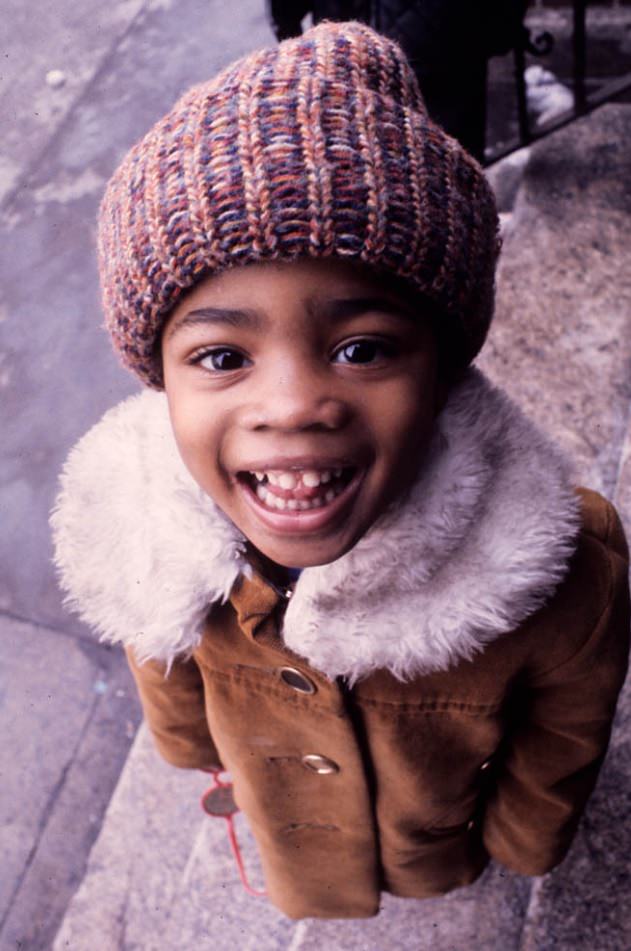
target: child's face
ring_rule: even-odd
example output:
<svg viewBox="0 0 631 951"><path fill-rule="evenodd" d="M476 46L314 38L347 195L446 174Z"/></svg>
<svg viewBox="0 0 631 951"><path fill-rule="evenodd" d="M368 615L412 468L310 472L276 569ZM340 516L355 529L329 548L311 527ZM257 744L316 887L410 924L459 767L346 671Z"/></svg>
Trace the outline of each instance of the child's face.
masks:
<svg viewBox="0 0 631 951"><path fill-rule="evenodd" d="M382 279L343 261L307 260L286 264L258 264L235 268L201 282L176 306L163 331L162 350L165 386L173 429L180 453L192 476L259 551L280 565L304 567L328 563L343 555L361 538L393 499L409 486L415 475L444 394L438 382L436 343L427 319Z"/></svg>

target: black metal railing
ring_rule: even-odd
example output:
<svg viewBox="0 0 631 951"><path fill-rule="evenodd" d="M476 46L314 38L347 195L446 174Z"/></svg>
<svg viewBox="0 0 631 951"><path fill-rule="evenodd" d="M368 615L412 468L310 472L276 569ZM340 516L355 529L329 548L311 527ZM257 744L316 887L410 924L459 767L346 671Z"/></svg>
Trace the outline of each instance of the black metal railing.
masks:
<svg viewBox="0 0 631 951"><path fill-rule="evenodd" d="M587 26L587 0L576 0L556 3L553 19L562 24L563 43L555 28L535 30L526 24L546 23L551 1L515 0L486 0L478 5L472 0L421 0L402 3L379 0L266 0L273 27L279 40L300 33L303 20L360 19L400 41L416 71L429 113L486 165L554 131L631 88L631 61L622 52L611 75L598 85L588 73L588 50L592 52ZM545 60L549 55L552 74L563 94L560 108L537 117L529 107L529 90L525 77L529 56ZM623 8L618 0L615 6L603 8L602 2L597 4L601 14L619 16L621 10L630 10L627 22L631 26L631 0L626 0ZM502 72L501 84L494 88L487 76L493 76L496 63Z"/></svg>
<svg viewBox="0 0 631 951"><path fill-rule="evenodd" d="M631 88L631 59L622 75L604 80L595 90L589 91L587 69L588 57L587 0L575 0L571 5L571 51L572 63L571 86L573 102L571 108L564 110L543 123L535 123L529 112L525 74L528 54L538 57L544 57L550 54L554 48L556 40L552 33L545 30L536 34L525 26L519 42L513 50L514 73L518 136L508 143L497 146L487 143L484 164L488 165L568 124L620 95Z"/></svg>

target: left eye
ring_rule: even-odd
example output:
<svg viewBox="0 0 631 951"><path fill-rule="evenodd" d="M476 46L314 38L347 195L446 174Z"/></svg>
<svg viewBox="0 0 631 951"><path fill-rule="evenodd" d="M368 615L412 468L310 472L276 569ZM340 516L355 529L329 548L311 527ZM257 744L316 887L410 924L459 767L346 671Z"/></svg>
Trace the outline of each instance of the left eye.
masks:
<svg viewBox="0 0 631 951"><path fill-rule="evenodd" d="M365 339L350 342L335 353L336 358L342 353L345 359L340 361L353 364L362 364L374 362L376 357L386 355L390 355L391 351L385 344L375 340Z"/></svg>
<svg viewBox="0 0 631 951"><path fill-rule="evenodd" d="M235 350L223 347L212 350L207 350L199 354L193 361L208 370L219 371L229 371L242 368L245 358L242 354Z"/></svg>

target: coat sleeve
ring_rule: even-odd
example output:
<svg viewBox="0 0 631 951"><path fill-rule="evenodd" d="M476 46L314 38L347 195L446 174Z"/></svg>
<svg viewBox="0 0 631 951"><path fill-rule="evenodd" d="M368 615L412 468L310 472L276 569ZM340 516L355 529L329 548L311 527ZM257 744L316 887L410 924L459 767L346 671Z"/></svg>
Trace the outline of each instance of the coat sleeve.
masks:
<svg viewBox="0 0 631 951"><path fill-rule="evenodd" d="M206 717L202 676L194 659L174 662L167 678L165 664L152 660L139 664L131 647L125 647L126 656L137 687L144 715L159 753L168 762L176 767L201 769L224 768L211 736Z"/></svg>
<svg viewBox="0 0 631 951"><path fill-rule="evenodd" d="M607 502L608 528L605 541L610 569L609 590L603 610L590 636L574 655L553 669L533 677L523 694L524 704L523 713L499 760L497 773L484 815L483 828L484 844L491 856L512 870L529 875L542 875L558 864L566 855L588 798L594 787L607 750L617 699L626 675L629 647L629 604L628 549L621 523L613 506Z"/></svg>

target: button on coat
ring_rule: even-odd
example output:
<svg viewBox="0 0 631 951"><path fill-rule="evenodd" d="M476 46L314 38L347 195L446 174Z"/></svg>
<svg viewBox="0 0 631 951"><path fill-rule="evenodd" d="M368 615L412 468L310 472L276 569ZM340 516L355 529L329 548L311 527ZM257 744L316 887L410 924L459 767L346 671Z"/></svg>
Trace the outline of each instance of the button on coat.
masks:
<svg viewBox="0 0 631 951"><path fill-rule="evenodd" d="M302 762L305 767L321 775L327 775L339 772L339 766L334 762L325 756L317 754L306 754L302 756Z"/></svg>
<svg viewBox="0 0 631 951"><path fill-rule="evenodd" d="M317 688L312 680L295 667L284 666L279 671L280 677L288 686L299 692L310 694L315 693Z"/></svg>
<svg viewBox="0 0 631 951"><path fill-rule="evenodd" d="M286 647L278 636L285 600L258 570L249 580L241 576L228 602L210 611L202 642L189 660L176 662L167 678L164 664L151 660L140 666L128 646L127 654L158 749L167 760L181 767L225 766L233 776L235 801L246 815L258 843L270 900L289 917L366 917L378 913L381 891L416 898L442 894L476 879L491 856L517 872L539 876L558 864L566 853L604 757L617 698L626 670L629 632L628 550L616 509L596 493L580 489L583 525L568 573L551 600L510 633L496 639L471 660L403 682L381 669L347 689L341 680L329 680Z"/></svg>

